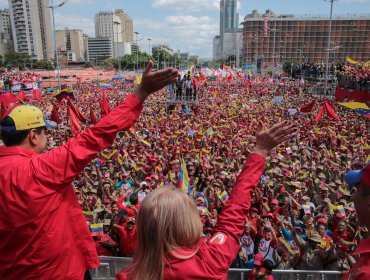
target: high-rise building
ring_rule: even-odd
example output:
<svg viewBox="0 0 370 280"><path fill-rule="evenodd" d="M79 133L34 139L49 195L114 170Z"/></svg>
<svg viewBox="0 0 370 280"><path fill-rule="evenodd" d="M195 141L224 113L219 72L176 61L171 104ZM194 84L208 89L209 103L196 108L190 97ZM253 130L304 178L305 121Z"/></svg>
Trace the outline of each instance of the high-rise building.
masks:
<svg viewBox="0 0 370 280"><path fill-rule="evenodd" d="M51 13L48 0L9 0L9 10L11 22L12 32L14 40L14 48L16 52L27 53L34 58L39 59L45 58L46 59L53 58L54 54L52 40L52 36Z"/></svg>
<svg viewBox="0 0 370 280"><path fill-rule="evenodd" d="M100 12L95 15L95 34L97 38L112 38L113 44L113 56L116 57L131 53L131 49L133 48L133 21L122 9L118 9L113 12ZM130 44L130 47L127 45Z"/></svg>
<svg viewBox="0 0 370 280"><path fill-rule="evenodd" d="M3 56L8 52L13 49L13 45L11 33L11 28L9 10L5 9L6 10L0 10L0 55Z"/></svg>
<svg viewBox="0 0 370 280"><path fill-rule="evenodd" d="M99 12L99 13L95 15L95 36L98 38L111 38L115 42L123 42L122 31L122 25L121 18L118 16L113 12Z"/></svg>
<svg viewBox="0 0 370 280"><path fill-rule="evenodd" d="M133 43L133 21L122 9L119 9L115 10L115 15L116 15L120 18L121 24L122 36L123 42L128 43Z"/></svg>
<svg viewBox="0 0 370 280"><path fill-rule="evenodd" d="M239 43L242 32L242 28L239 28L239 16L237 12L238 7L237 0L220 0L220 34L214 37L213 44L213 59L221 59L228 56L233 55L237 55L240 51L240 47Z"/></svg>
<svg viewBox="0 0 370 280"><path fill-rule="evenodd" d="M82 30L65 28L64 30L57 30L56 33L57 48L61 50L63 52L68 52L70 53L68 61L79 61L85 59L84 36Z"/></svg>
<svg viewBox="0 0 370 280"><path fill-rule="evenodd" d="M244 18L243 27L243 64L256 64L258 59L262 63L266 63L270 65L277 64L281 64L287 61L325 63L327 55L328 49L329 18L316 15L299 16L289 15L277 15L269 10L264 14L260 14L255 10ZM332 21L331 45L329 49L330 55L329 63L338 60L343 61L346 56L356 60L363 61L369 60L370 48L370 15L366 16L346 15L348 16L333 16Z"/></svg>
<svg viewBox="0 0 370 280"><path fill-rule="evenodd" d="M101 37L97 38L90 38L90 36L87 40L87 57L88 61L95 62L99 63L100 62L104 61L105 59L113 57L113 43L111 38L105 38Z"/></svg>

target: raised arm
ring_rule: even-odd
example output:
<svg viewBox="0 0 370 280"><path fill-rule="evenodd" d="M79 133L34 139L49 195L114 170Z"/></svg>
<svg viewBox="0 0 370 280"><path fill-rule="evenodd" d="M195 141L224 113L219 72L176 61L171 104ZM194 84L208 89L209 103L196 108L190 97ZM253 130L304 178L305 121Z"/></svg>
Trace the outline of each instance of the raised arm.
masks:
<svg viewBox="0 0 370 280"><path fill-rule="evenodd" d="M64 145L43 154L37 155L32 158L32 163L37 171L33 174L35 179L52 188L58 188L72 182L73 178L82 171L83 168L101 151L113 144L117 132L129 129L137 121L142 109L142 104L150 94L157 91L177 79L178 73L177 69L170 68L154 72L150 72L154 63L150 61L142 76L142 83L135 89L134 94L129 95L126 99L109 114L93 126L80 133Z"/></svg>
<svg viewBox="0 0 370 280"><path fill-rule="evenodd" d="M211 256L210 260L208 264L210 268L215 269L220 272L226 272L234 259L239 249L239 240L243 232L245 219L251 205L251 197L257 185L264 170L265 162L265 158L269 151L277 145L290 138L295 129L286 122L282 122L269 129L264 129L260 128L256 135L257 139L257 143L253 153L249 155L241 173L240 174L227 202L216 224L209 242L208 252Z"/></svg>

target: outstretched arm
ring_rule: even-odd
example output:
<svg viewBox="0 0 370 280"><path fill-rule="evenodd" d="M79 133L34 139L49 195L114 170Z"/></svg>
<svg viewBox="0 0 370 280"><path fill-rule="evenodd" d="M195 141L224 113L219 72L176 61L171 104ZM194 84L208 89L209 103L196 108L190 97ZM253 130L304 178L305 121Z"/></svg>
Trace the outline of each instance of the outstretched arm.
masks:
<svg viewBox="0 0 370 280"><path fill-rule="evenodd" d="M32 159L32 164L37 171L33 175L35 179L52 188L58 188L72 182L73 178L101 151L113 144L117 132L129 129L137 121L142 109L142 104L149 95L159 90L168 84L176 80L178 75L178 70L171 68L166 69L155 72L150 72L154 62L150 61L142 76L142 82L135 90L134 94L129 95L126 99L109 114L98 122L95 126L91 127L80 133L64 145L43 154L35 155Z"/></svg>
<svg viewBox="0 0 370 280"><path fill-rule="evenodd" d="M210 268L215 269L220 272L226 272L237 254L239 247L239 240L243 232L245 219L251 205L251 197L257 185L264 170L266 156L270 150L279 144L288 139L295 130L292 125L288 125L287 122L282 122L269 129L264 129L260 128L256 135L257 139L257 143L253 153L249 155L241 173L238 177L236 184L231 193L213 231L212 237L209 241L208 253L210 256L208 264Z"/></svg>

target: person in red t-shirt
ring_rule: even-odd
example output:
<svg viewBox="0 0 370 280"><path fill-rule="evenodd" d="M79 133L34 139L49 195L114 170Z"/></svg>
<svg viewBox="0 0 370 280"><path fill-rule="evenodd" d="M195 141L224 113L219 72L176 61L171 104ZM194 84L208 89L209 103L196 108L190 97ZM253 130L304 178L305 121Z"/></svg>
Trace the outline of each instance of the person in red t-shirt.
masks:
<svg viewBox="0 0 370 280"><path fill-rule="evenodd" d="M361 170L352 170L347 173L345 177L346 182L351 186L356 186L356 191L354 195L353 194L353 199L358 217L360 221L364 223L367 228L370 228L370 218L369 220L370 210L369 206L370 204L370 162ZM342 275L342 280L355 280L370 279L370 239L361 240L353 255L358 255L360 256L356 264L346 273Z"/></svg>
<svg viewBox="0 0 370 280"><path fill-rule="evenodd" d="M130 257L133 255L136 245L136 239L137 233L135 219L136 218L130 217L125 225L121 226L115 224L113 227L117 229L119 238L120 239L119 243L119 247L121 255L125 257Z"/></svg>

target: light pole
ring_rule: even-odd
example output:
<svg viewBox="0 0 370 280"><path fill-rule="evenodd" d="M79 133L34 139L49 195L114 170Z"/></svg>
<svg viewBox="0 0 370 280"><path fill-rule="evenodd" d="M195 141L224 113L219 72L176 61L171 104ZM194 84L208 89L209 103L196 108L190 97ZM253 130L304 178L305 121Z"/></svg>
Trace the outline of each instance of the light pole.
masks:
<svg viewBox="0 0 370 280"><path fill-rule="evenodd" d="M119 42L118 34L119 36L118 27L121 23L116 21L113 21L113 47L114 57L117 57L118 67L118 72L122 71L121 70L120 56L119 51L119 47L118 40ZM115 27L114 29L115 24L117 27L117 32L115 32ZM116 34L117 38L115 40L115 36ZM121 33L123 33L122 31Z"/></svg>
<svg viewBox="0 0 370 280"><path fill-rule="evenodd" d="M153 39L149 38L147 39L149 43L149 50L148 55L151 56L151 40Z"/></svg>
<svg viewBox="0 0 370 280"><path fill-rule="evenodd" d="M138 70L138 41L137 37L139 33L139 32L134 31L136 32L134 32L136 36L136 66L135 68L137 68L134 70Z"/></svg>
<svg viewBox="0 0 370 280"><path fill-rule="evenodd" d="M58 90L61 91L61 87L60 72L59 57L59 53L57 49L56 37L55 18L54 13L54 9L61 7L66 4L67 0L65 0L59 4L54 6L53 0L51 0L50 3L52 5L46 7L52 9L53 32L54 34L54 50L56 58L57 75L58 83Z"/></svg>
<svg viewBox="0 0 370 280"><path fill-rule="evenodd" d="M332 22L333 3L337 0L328 0L330 3L330 13L329 24L328 39L327 54L326 61L326 65L325 82L325 91L327 91L328 85L329 63L330 49L331 41L332 23ZM325 93L326 95L326 92Z"/></svg>
<svg viewBox="0 0 370 280"><path fill-rule="evenodd" d="M300 54L299 59L299 64L300 64L302 63L303 51L302 49L297 49L297 52L298 50ZM300 78L302 78L302 65L301 65L300 70Z"/></svg>
<svg viewBox="0 0 370 280"><path fill-rule="evenodd" d="M273 75L275 71L275 57L276 41L276 30L277 32L276 25L276 20L274 23L274 28L272 29L273 28L269 28L267 29L274 32L273 39L273 52L272 56L273 60Z"/></svg>

